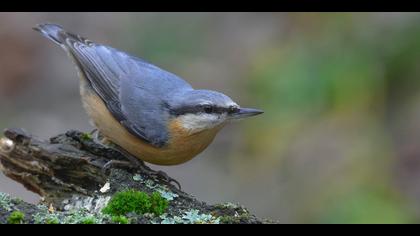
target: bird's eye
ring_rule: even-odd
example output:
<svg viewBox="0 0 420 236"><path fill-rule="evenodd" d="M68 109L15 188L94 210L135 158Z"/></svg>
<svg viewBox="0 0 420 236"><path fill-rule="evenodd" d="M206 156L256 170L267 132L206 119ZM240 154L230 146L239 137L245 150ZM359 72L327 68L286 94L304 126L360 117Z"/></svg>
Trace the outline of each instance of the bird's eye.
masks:
<svg viewBox="0 0 420 236"><path fill-rule="evenodd" d="M213 106L209 105L204 105L203 108L204 112L209 114L212 113L213 113Z"/></svg>
<svg viewBox="0 0 420 236"><path fill-rule="evenodd" d="M229 114L230 113L234 113L238 111L238 108L234 106L230 106L228 109Z"/></svg>

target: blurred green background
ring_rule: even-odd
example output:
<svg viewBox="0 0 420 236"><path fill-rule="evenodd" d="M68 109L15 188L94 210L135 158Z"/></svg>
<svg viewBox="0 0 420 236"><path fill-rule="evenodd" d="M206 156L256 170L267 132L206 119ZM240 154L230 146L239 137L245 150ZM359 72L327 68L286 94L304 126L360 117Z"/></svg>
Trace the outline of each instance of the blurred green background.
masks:
<svg viewBox="0 0 420 236"><path fill-rule="evenodd" d="M266 112L262 115L226 126L207 150L188 163L172 167L153 167L163 170L181 182L184 190L208 202L235 202L246 206L259 217L270 218L283 223L420 223L420 14L416 13L0 13L0 127L21 127L44 139L69 129L92 130L80 102L76 70L63 51L30 29L37 23L53 22L95 41L128 51L184 78L197 88L213 89L226 93L243 106L260 108ZM33 202L39 198L0 174L0 190Z"/></svg>

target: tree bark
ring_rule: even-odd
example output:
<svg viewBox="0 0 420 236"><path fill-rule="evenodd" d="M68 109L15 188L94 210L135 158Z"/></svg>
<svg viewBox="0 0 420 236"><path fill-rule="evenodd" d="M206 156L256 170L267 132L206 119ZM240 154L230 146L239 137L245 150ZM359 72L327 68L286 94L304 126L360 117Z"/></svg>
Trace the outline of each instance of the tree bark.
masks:
<svg viewBox="0 0 420 236"><path fill-rule="evenodd" d="M9 222L13 211L23 212L25 216L21 223L113 223L112 219L102 213L101 208L105 207L115 193L129 189L133 189L150 194L157 191L168 200L169 206L164 215L158 216L151 214L136 215L129 213L130 223L270 223L270 221L259 219L243 207L230 203L211 205L207 204L180 190L163 179L139 169L113 166L105 174L103 166L111 160L123 161L127 159L119 152L96 142L87 134L77 131L70 131L51 138L47 141L39 140L21 129L6 129L3 137L0 141L0 168L5 175L22 184L28 189L40 195L42 200L39 204L33 205L10 197L4 194L0 194L0 224Z"/></svg>

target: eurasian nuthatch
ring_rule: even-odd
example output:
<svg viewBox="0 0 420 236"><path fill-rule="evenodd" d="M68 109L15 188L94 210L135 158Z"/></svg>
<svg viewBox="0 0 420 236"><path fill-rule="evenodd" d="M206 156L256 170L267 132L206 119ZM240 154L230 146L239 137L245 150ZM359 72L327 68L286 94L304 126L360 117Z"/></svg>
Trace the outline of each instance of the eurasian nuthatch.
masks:
<svg viewBox="0 0 420 236"><path fill-rule="evenodd" d="M261 110L246 108L241 108L227 96L215 91L194 89L185 81L177 76L143 60L111 47L92 42L80 36L64 31L61 26L54 24L41 24L33 28L63 48L74 61L79 72L80 82L80 90L83 104L92 122L105 137L135 157L147 162L160 165L174 165L186 162L204 150L212 141L220 129L230 120L248 117L261 114Z"/></svg>

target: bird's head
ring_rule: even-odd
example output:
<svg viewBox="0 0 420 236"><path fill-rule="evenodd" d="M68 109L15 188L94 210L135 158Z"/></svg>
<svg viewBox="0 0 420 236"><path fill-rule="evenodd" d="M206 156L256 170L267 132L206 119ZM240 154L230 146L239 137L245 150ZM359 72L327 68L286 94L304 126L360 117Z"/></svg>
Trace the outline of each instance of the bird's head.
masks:
<svg viewBox="0 0 420 236"><path fill-rule="evenodd" d="M188 130L191 133L196 133L207 129L211 129L232 120L236 120L261 114L263 113L263 111L249 108L242 108L229 97L219 92L207 90L190 90L180 94L175 95L170 109L171 114L179 120L184 129Z"/></svg>

